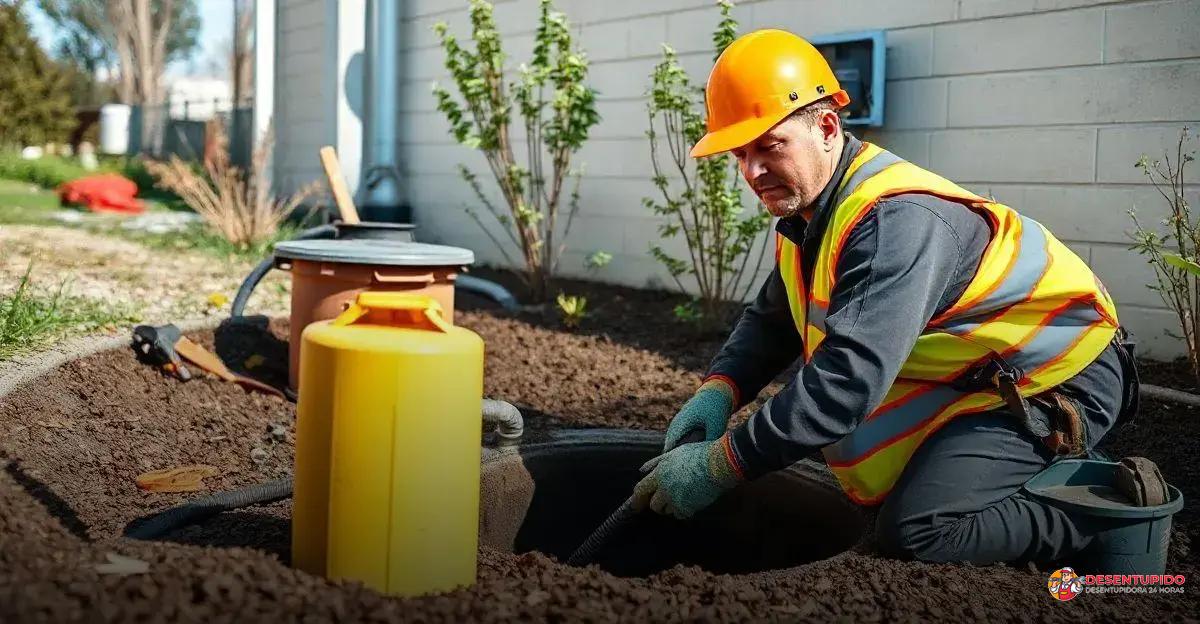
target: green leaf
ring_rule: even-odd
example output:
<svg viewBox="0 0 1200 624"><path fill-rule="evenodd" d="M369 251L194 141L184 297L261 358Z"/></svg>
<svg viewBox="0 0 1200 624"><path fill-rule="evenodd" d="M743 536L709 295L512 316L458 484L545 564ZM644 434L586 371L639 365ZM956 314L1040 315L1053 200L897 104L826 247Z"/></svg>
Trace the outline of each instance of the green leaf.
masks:
<svg viewBox="0 0 1200 624"><path fill-rule="evenodd" d="M1192 260L1183 257L1177 254L1164 253L1163 258L1165 262L1175 267L1186 271L1195 276L1200 276L1200 264Z"/></svg>

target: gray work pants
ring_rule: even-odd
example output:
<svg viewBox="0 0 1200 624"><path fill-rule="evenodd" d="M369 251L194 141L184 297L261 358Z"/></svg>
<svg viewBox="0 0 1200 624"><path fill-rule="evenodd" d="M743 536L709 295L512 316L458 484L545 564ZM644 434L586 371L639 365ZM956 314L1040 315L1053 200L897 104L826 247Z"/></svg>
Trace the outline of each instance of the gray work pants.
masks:
<svg viewBox="0 0 1200 624"><path fill-rule="evenodd" d="M1038 439L1021 429L1015 418L1004 410L958 416L922 444L906 466L902 475L878 513L877 531L880 548L892 555L930 561L963 561L979 564L1002 562L1050 562L1083 550L1099 527L1089 521L1020 494L1021 485L1056 459ZM1084 414L1087 447L1090 451L1115 424L1121 401L1121 367L1114 349L1110 346L1095 362L1060 388L1078 402Z"/></svg>

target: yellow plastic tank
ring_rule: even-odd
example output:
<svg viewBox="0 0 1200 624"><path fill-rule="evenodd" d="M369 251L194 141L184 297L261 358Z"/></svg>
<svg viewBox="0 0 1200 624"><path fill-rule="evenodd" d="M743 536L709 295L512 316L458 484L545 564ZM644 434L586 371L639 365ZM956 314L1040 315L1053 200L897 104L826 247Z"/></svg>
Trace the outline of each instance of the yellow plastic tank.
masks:
<svg viewBox="0 0 1200 624"><path fill-rule="evenodd" d="M336 319L311 324L302 334L296 444L292 555L296 568L333 579L356 580L382 592L408 597L473 584L476 575L482 419L483 341L476 333L447 323L436 300L424 295L369 291L358 294L356 301Z"/></svg>

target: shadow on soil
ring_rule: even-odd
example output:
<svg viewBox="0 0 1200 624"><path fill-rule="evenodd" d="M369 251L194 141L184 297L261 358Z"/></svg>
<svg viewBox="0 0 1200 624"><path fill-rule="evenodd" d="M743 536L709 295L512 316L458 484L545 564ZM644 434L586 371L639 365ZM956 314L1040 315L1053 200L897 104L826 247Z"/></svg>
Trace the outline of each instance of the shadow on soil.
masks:
<svg viewBox="0 0 1200 624"><path fill-rule="evenodd" d="M54 517L59 520L62 524L72 535L85 542L92 542L88 530L88 526L82 522L72 507L42 482L25 471L17 461L8 461L3 470L9 475Z"/></svg>
<svg viewBox="0 0 1200 624"><path fill-rule="evenodd" d="M223 513L199 524L185 527L164 536L160 541L191 545L224 548L249 548L275 555L285 564L290 564L290 543L291 523L288 518L261 512L241 510Z"/></svg>

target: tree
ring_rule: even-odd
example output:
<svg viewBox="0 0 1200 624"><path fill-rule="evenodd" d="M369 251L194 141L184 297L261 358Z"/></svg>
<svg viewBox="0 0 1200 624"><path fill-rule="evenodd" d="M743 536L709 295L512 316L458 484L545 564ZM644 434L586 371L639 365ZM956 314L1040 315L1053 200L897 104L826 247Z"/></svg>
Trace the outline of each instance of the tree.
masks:
<svg viewBox="0 0 1200 624"><path fill-rule="evenodd" d="M67 74L41 48L30 33L30 25L22 11L22 3L0 3L0 58L5 59L0 65L0 129L0 145L32 145L63 141L74 124Z"/></svg>
<svg viewBox="0 0 1200 624"><path fill-rule="evenodd" d="M60 30L57 53L92 74L101 69L115 70L117 77L117 96L120 101L132 104L156 105L163 101L162 76L168 63L188 56L195 50L201 22L195 0L39 0L40 7Z"/></svg>

